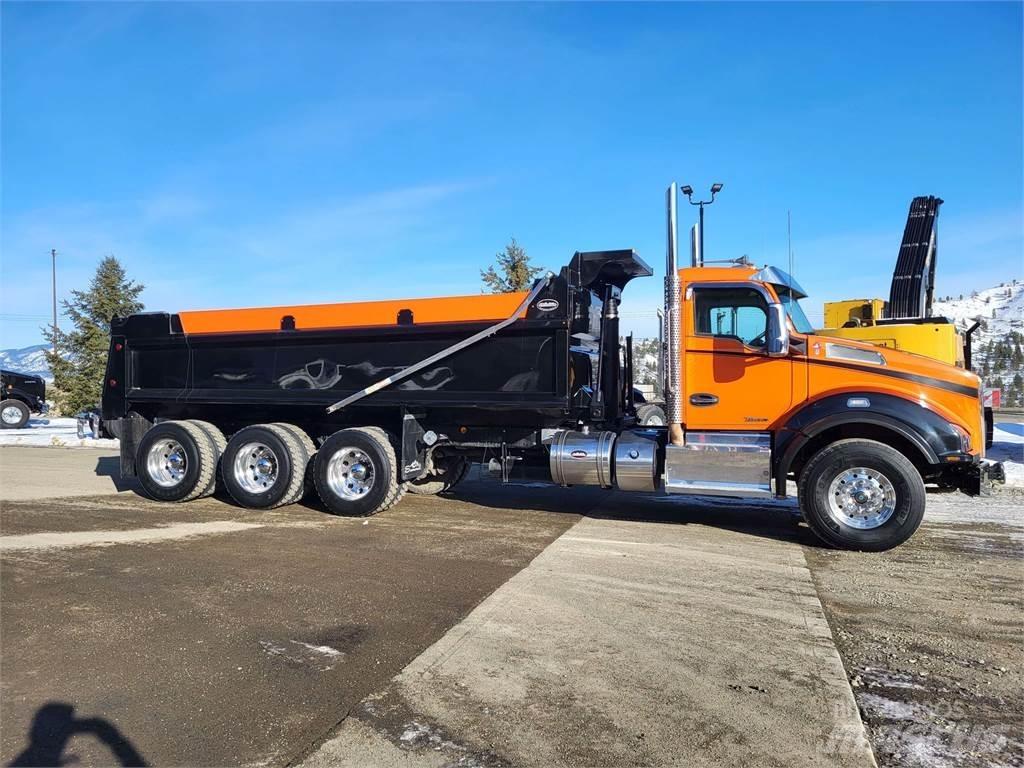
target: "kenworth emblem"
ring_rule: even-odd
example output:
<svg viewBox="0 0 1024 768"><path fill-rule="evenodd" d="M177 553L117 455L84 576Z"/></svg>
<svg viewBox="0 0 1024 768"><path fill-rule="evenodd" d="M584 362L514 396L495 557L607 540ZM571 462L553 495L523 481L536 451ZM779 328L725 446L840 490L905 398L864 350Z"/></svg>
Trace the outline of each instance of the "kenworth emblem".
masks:
<svg viewBox="0 0 1024 768"><path fill-rule="evenodd" d="M555 299L548 298L537 302L536 306L539 311L548 312L556 310L559 306L559 302Z"/></svg>

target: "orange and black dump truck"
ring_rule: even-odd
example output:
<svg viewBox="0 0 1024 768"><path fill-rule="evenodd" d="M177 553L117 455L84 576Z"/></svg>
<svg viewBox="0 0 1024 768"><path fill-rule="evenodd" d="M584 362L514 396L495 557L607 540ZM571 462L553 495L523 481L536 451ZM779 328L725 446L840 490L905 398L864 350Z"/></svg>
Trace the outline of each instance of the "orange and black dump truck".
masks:
<svg viewBox="0 0 1024 768"><path fill-rule="evenodd" d="M405 492L438 493L457 484L473 461L495 464L505 477L529 466L563 485L592 485L632 492L772 499L787 495L787 480L795 480L801 511L809 526L830 545L861 550L886 550L906 540L923 520L926 483L976 494L1003 477L1001 464L987 461L978 376L921 356L814 334L799 305L804 293L788 274L771 267L677 267L676 187L668 190L668 249L665 300L665 427L643 427L636 420L630 343L620 344L618 310L626 285L653 272L632 250L576 253L560 272L542 277L527 293L135 315L114 320L103 397L103 419L120 441L122 474L136 477L155 500L184 501L212 494L219 477L236 502L265 510L297 501L313 486L328 510L341 515L372 515L397 503Z"/></svg>

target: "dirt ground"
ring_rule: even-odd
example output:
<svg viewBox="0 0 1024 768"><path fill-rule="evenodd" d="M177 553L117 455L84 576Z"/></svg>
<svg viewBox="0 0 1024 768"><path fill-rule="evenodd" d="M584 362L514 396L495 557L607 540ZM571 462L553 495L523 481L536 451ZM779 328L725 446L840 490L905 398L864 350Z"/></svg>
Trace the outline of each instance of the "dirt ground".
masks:
<svg viewBox="0 0 1024 768"><path fill-rule="evenodd" d="M981 520L971 520L972 509L966 497L946 495L940 502L959 506L963 513L927 522L907 544L882 554L854 553L807 547L806 556L880 765L907 768L942 766L1024 766L1024 531L1019 527L1024 495L1001 494L985 501Z"/></svg>

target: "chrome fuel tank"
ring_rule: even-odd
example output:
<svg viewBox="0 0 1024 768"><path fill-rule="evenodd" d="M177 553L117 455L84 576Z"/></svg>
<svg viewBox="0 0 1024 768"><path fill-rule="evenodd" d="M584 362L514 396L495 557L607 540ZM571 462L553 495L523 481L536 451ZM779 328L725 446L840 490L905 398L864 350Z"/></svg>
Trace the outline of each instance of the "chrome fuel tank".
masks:
<svg viewBox="0 0 1024 768"><path fill-rule="evenodd" d="M614 451L615 461L615 486L623 491L651 492L657 490L657 466L658 444L653 435L640 432L625 431L616 439Z"/></svg>
<svg viewBox="0 0 1024 768"><path fill-rule="evenodd" d="M550 469L553 480L561 485L594 485L604 487L612 487L613 452L616 436L615 432L607 431L586 433L578 431L564 430L555 434L550 447Z"/></svg>

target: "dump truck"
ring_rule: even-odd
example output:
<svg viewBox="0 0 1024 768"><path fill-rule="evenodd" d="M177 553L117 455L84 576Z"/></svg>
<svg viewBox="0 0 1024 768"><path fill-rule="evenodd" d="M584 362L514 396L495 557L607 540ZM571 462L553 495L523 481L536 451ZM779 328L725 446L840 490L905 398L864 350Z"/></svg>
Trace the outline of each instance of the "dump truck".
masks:
<svg viewBox="0 0 1024 768"><path fill-rule="evenodd" d="M665 283L664 426L638 424L630 344L620 344L619 309L627 285L654 272L632 249L575 253L558 274L547 273L527 291L505 294L145 314L113 319L102 405L104 425L120 439L121 474L135 476L153 499L181 502L213 494L220 479L231 497L246 508L269 509L295 502L313 489L331 514L365 516L387 511L408 493L441 493L459 483L472 463L487 463L508 480L523 471L541 472L554 483L639 493L763 499L785 498L794 480L801 513L812 530L829 546L880 551L903 543L922 523L926 483L978 494L1002 477L1002 465L985 459L978 377L969 371L874 345L815 335L799 304L805 293L787 273L770 266L678 266L677 189L667 190L667 250Z"/></svg>

